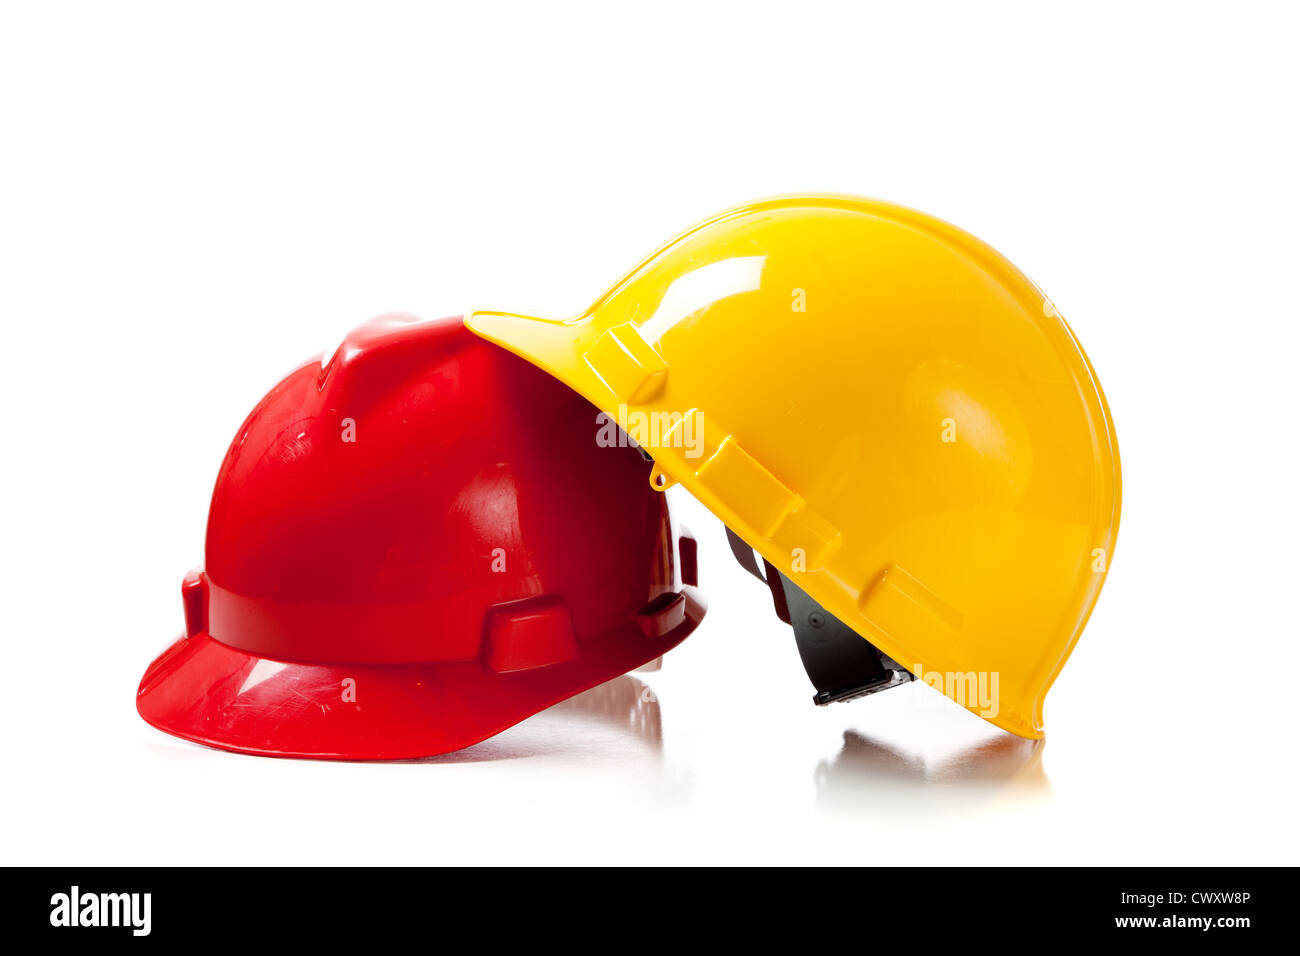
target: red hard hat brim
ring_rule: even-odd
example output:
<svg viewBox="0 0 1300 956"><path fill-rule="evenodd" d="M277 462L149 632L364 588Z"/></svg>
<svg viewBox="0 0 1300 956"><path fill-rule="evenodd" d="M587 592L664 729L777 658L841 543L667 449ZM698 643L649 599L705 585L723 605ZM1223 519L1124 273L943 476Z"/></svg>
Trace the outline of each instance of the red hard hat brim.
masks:
<svg viewBox="0 0 1300 956"><path fill-rule="evenodd" d="M446 753L473 745L554 704L647 663L684 640L704 617L704 600L694 587L684 587L685 619L669 633L652 640L630 619L625 632L592 641L578 659L515 673L495 673L478 661L392 664L339 664L297 663L271 660L222 643L203 632L179 639L149 666L137 691L137 709L142 718L157 729L190 741L225 750L256 755L348 760L410 759Z"/></svg>

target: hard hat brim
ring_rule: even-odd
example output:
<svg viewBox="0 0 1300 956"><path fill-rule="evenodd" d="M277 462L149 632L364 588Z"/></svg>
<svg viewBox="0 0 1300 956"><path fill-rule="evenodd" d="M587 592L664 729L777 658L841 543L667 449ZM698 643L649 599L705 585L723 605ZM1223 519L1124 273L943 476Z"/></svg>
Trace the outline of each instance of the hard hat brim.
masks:
<svg viewBox="0 0 1300 956"><path fill-rule="evenodd" d="M476 744L567 698L648 663L686 638L702 620L705 608L701 593L693 587L683 587L685 619L669 633L651 641L631 619L622 633L591 641L578 659L506 675L494 672L479 661L390 664L331 664L276 661L222 643L204 632L177 640L149 666L137 691L137 711L147 723L169 734L217 749L257 755L345 760L413 759L451 752Z"/></svg>

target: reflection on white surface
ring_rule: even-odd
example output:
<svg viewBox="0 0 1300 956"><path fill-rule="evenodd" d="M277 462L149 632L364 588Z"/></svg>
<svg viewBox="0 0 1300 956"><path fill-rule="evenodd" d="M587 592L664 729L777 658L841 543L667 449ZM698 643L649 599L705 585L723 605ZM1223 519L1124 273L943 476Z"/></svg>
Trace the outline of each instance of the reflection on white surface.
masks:
<svg viewBox="0 0 1300 956"><path fill-rule="evenodd" d="M495 761L547 756L588 755L596 751L608 757L621 754L632 758L659 755L663 748L663 730L659 700L651 688L631 675L623 675L562 702L526 720L503 733L464 750L412 762L459 763Z"/></svg>
<svg viewBox="0 0 1300 956"><path fill-rule="evenodd" d="M935 757L920 750L912 751L852 730L845 732L843 747L837 755L820 763L815 772L819 810L848 813L876 810L911 813L946 812L983 806L995 802L1016 802L1048 798L1052 790L1041 761L1045 741L1031 741L1003 733L952 754Z"/></svg>
<svg viewBox="0 0 1300 956"><path fill-rule="evenodd" d="M726 259L703 266L681 276L669 286L655 313L639 326L640 333L647 343L654 345L675 325L711 303L741 293L757 290L761 284L761 278L766 256L751 256Z"/></svg>
<svg viewBox="0 0 1300 956"><path fill-rule="evenodd" d="M906 700L907 687L896 698L894 710L901 710L912 731L875 736L855 729L842 730L842 746L834 756L791 762L762 746L763 739L775 739L781 713L770 707L753 707L747 720L737 723L734 712L716 715L730 727L731 754L715 754L719 770L737 762L751 779L783 778L786 788L795 788L811 767L818 811L888 819L892 817L968 811L991 805L1050 798L1051 790L1042 762L1045 741L1029 741L970 721L960 708L924 708ZM649 777L674 775L665 753L664 710L652 687L627 674L552 707L500 735L465 750L413 762L449 764L574 757L585 760L618 761L626 771L639 766ZM977 731L964 745L949 746L924 730L955 716L960 726ZM822 711L800 702L807 716L870 719L869 702ZM685 750L687 741L675 738L667 749L675 754ZM804 727L809 743L816 737ZM780 789L768 784L769 795Z"/></svg>

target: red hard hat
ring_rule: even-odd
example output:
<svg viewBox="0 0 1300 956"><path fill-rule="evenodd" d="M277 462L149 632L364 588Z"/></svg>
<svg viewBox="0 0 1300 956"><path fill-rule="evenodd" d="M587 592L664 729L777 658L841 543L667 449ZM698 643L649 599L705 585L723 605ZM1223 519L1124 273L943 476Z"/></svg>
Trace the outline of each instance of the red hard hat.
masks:
<svg viewBox="0 0 1300 956"><path fill-rule="evenodd" d="M696 587L695 540L675 534L664 497L649 486L650 464L632 447L599 447L597 411L574 392L519 358L466 332L459 318L427 322L390 315L351 332L324 368L316 360L295 370L263 399L240 429L220 470L210 510L205 570L190 573L183 586L187 633L148 667L136 696L140 716L161 730L208 745L248 753L357 759L400 758L444 753L474 744L567 697L643 665L686 638L704 616L704 599Z"/></svg>

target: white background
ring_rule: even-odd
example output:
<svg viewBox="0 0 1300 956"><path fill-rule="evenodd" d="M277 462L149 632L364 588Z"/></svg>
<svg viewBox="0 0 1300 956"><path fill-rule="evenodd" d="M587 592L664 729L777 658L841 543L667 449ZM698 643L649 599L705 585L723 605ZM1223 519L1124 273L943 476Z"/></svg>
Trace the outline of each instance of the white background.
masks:
<svg viewBox="0 0 1300 956"><path fill-rule="evenodd" d="M630 5L6 4L0 14L0 636L2 640L0 850L4 863L690 862L1295 863L1297 628L1297 190L1295 14L1281 5L1102 4L1055 12L1043 5L675 4ZM1124 514L1110 578L1089 626L1047 703L1048 742L1034 749L912 686L857 703L815 709L789 633L772 617L762 588L732 562L716 520L672 492L701 543L710 617L658 673L637 675L453 757L390 766L273 760L208 751L150 730L133 711L139 675L181 628L180 577L201 560L207 502L220 459L244 414L284 372L371 315L398 307L433 317L477 307L573 314L666 238L723 207L767 195L815 189L884 197L940 215L994 244L1047 290L1087 348L1114 412L1124 463Z"/></svg>

